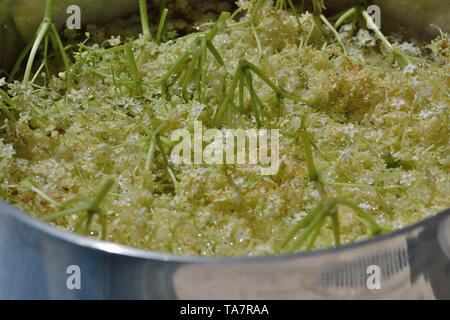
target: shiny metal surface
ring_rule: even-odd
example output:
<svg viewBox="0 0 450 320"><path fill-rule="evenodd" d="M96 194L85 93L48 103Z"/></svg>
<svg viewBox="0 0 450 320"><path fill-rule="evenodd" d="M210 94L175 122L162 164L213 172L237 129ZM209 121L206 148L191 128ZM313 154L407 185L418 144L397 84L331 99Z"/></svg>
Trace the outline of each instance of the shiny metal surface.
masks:
<svg viewBox="0 0 450 320"><path fill-rule="evenodd" d="M93 240L59 230L30 217L0 200L0 299L163 299L167 298L194 299L327 299L331 298L352 299L450 299L450 210L408 228L367 241L343 247L285 256L234 259L181 257L140 250ZM449 1L427 0L374 1L380 4L384 17L398 25L416 28L428 36L438 31L427 26L432 23L448 29ZM66 272L70 265L79 266L81 271L81 290L69 290L66 284L69 276ZM381 288L370 290L367 286L367 268L372 265L380 266L381 273ZM331 10L338 9L337 4L351 1L328 1ZM18 0L14 2L38 3L44 0ZM136 5L137 1L122 0L120 6L127 4ZM106 12L96 11L92 17L101 16ZM109 4L106 11L113 12L113 7ZM26 31L15 30L26 37ZM98 3L102 1L83 1L87 3ZM8 1L0 1L0 7Z"/></svg>
<svg viewBox="0 0 450 320"><path fill-rule="evenodd" d="M35 219L0 201L0 299L255 299L415 299L450 299L450 210L423 222L394 233L345 247L284 256L253 258L211 258L181 257L140 250L90 239L56 229ZM70 265L79 265L81 272L81 290L69 290L65 284L70 275L65 272ZM372 265L380 266L381 273L381 288L370 290L367 286L368 275L367 268Z"/></svg>
<svg viewBox="0 0 450 320"><path fill-rule="evenodd" d="M450 32L450 1L446 0L373 0L372 3L380 6L382 14L384 27L389 30L395 30L400 29L408 32L413 35L429 39L439 34L438 27L445 32Z"/></svg>

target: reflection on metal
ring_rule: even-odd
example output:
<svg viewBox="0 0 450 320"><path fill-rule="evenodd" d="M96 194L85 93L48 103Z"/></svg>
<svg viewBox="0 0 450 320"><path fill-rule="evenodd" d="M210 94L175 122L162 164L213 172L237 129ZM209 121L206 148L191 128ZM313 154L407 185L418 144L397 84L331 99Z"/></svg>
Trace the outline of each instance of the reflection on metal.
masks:
<svg viewBox="0 0 450 320"><path fill-rule="evenodd" d="M384 283L389 281L405 270L408 266L408 260L407 248L402 248L390 248L383 252L370 252L356 259L344 262L340 264L333 264L329 266L324 266L324 271L321 276L321 285L325 287L350 287L357 288L366 287L368 275L367 271L368 267L373 265L379 267L381 271L381 282Z"/></svg>
<svg viewBox="0 0 450 320"><path fill-rule="evenodd" d="M367 241L344 247L286 256L224 259L179 257L134 249L89 239L53 228L22 213L0 200L0 299L133 299L169 299L173 298L194 299L328 299L332 298L351 299L387 299L398 298L421 299L450 299L450 210L411 227ZM450 0L378 0L373 2L381 7L384 28L387 24L405 26L426 36L438 31L429 25L436 24L442 27L450 27L449 18ZM41 18L44 0L0 0L0 24L8 26L6 34L4 28L0 28L0 68L13 59L24 42L34 31ZM58 2L62 11L65 4L81 4L82 12L89 12L84 21L96 21L101 17L109 19L128 12L135 11L138 2L134 0L62 0ZM79 265L81 273L81 290L67 290L67 269L70 265ZM371 265L378 265L381 271L381 286L379 290L367 289L367 268ZM348 7L353 0L327 2L331 11ZM59 24L63 21L57 13ZM108 10L102 10L106 2Z"/></svg>
<svg viewBox="0 0 450 320"><path fill-rule="evenodd" d="M403 230L349 246L293 255L255 258L211 258L181 257L134 249L118 245L93 240L59 230L36 220L0 201L0 299L18 298L107 299L170 299L174 298L189 299L361 299L450 299L450 258L446 252L450 246L450 210ZM67 269L70 265L79 265L81 272L81 290L67 290ZM370 265L378 265L381 271L381 286L379 290L371 290L365 285L369 275L365 272Z"/></svg>

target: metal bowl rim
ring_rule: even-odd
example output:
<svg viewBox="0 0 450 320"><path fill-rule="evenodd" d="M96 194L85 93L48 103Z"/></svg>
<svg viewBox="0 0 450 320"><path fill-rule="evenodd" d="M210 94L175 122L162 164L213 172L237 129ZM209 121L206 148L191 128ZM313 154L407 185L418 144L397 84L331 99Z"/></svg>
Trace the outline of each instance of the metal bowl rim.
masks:
<svg viewBox="0 0 450 320"><path fill-rule="evenodd" d="M195 264L216 263L241 263L264 262L310 257L340 252L383 241L387 239L409 233L413 230L420 228L446 217L450 217L450 208L442 211L436 215L401 229L378 236L338 247L327 248L290 254L250 257L214 257L192 256L184 256L134 248L129 246L94 239L63 230L41 221L29 215L0 199L0 214L8 215L22 222L28 226L38 230L48 235L78 246L109 254L117 255L140 259L158 261Z"/></svg>

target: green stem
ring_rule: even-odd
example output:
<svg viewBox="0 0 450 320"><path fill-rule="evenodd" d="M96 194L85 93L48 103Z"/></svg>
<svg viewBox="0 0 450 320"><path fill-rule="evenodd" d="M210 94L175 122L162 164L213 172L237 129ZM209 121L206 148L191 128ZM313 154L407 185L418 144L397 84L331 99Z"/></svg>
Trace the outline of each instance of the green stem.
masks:
<svg viewBox="0 0 450 320"><path fill-rule="evenodd" d="M52 20L54 4L54 0L46 0L45 15L45 19L49 20L47 21L50 22Z"/></svg>
<svg viewBox="0 0 450 320"><path fill-rule="evenodd" d="M242 77L239 82L239 102L240 112L243 113L244 113L245 107L245 100L244 91L245 85L244 78Z"/></svg>
<svg viewBox="0 0 450 320"><path fill-rule="evenodd" d="M102 230L102 235L101 239L105 241L107 237L107 222L106 218L104 214L100 213L99 216L101 226Z"/></svg>
<svg viewBox="0 0 450 320"><path fill-rule="evenodd" d="M156 40L157 44L161 44L162 34L163 33L167 16L168 12L168 9L164 9L162 12L161 17L157 31Z"/></svg>
<svg viewBox="0 0 450 320"><path fill-rule="evenodd" d="M48 22L43 22L39 28L38 30L36 39L32 47L26 67L23 82L24 86L27 87L31 75L31 71L37 52L38 49L43 39L47 33L50 27L50 23Z"/></svg>
<svg viewBox="0 0 450 320"><path fill-rule="evenodd" d="M228 12L222 12L218 19L214 25L211 29L206 36L207 39L211 41L213 40L213 39L217 34L219 30L219 26L220 24L225 22L230 16L230 13Z"/></svg>
<svg viewBox="0 0 450 320"><path fill-rule="evenodd" d="M170 78L192 54L193 56L188 65L188 69L183 71L180 78L184 78L182 88L182 95L186 101L187 99L187 87L192 78L193 73L196 67L198 68L197 87L197 94L200 102L205 103L206 99L205 95L206 91L206 72L207 49L211 52L220 66L224 66L224 62L218 51L211 42L218 32L218 27L221 22L225 22L229 18L229 13L223 12L218 19L210 31L206 35L198 37L180 57L176 60L174 64L169 70L161 79L145 83L145 85L158 84L162 85L162 90L164 97L169 98L167 82ZM162 18L164 18L164 10ZM199 48L195 48L197 45Z"/></svg>
<svg viewBox="0 0 450 320"><path fill-rule="evenodd" d="M198 59L200 58L199 54L196 54L192 59L189 64L187 73L183 82L182 90L182 94L185 99L188 100L187 95L187 88L192 78L195 67L198 63Z"/></svg>
<svg viewBox="0 0 450 320"><path fill-rule="evenodd" d="M164 149L161 145L159 135L156 140L156 143L159 150L163 159L167 172L169 175L173 183L175 190L177 190L177 180L168 160L167 156Z"/></svg>
<svg viewBox="0 0 450 320"><path fill-rule="evenodd" d="M321 210L322 208L321 204L320 204L316 207L302 219L292 228L288 234L283 240L279 246L279 250L285 247L294 237L297 232L301 229L305 228L317 215Z"/></svg>
<svg viewBox="0 0 450 320"><path fill-rule="evenodd" d="M31 71L37 51L44 37L47 33L52 23L53 13L54 0L46 0L45 12L44 19L39 28L37 34L35 41L32 47L25 71L23 83L26 88L31 75Z"/></svg>
<svg viewBox="0 0 450 320"><path fill-rule="evenodd" d="M224 66L225 64L220 54L216 48L215 47L210 40L207 40L206 45L209 50L213 55L216 60L220 66Z"/></svg>
<svg viewBox="0 0 450 320"><path fill-rule="evenodd" d="M131 47L129 46L125 46L125 50L129 65L130 69L131 77L134 84L134 92L136 93L139 88L141 84L141 80L134 55L134 54Z"/></svg>
<svg viewBox="0 0 450 320"><path fill-rule="evenodd" d="M311 143L308 133L306 130L306 119L305 115L302 119L300 131L300 136L303 146L306 158L307 168L310 180L316 182L320 181L320 178L318 173L315 167L314 162Z"/></svg>
<svg viewBox="0 0 450 320"><path fill-rule="evenodd" d="M51 27L51 29L52 35L57 45L61 55L66 72L66 77L67 89L70 89L72 85L72 76L69 64L69 60L68 56L67 56L63 45L56 28L54 24L52 22Z"/></svg>
<svg viewBox="0 0 450 320"><path fill-rule="evenodd" d="M331 214L332 223L332 227L335 240L335 245L337 246L341 246L340 231L339 223L338 214L336 210Z"/></svg>
<svg viewBox="0 0 450 320"><path fill-rule="evenodd" d="M141 24L142 26L144 39L147 41L153 41L149 24L148 11L147 4L147 0L139 0L140 10Z"/></svg>
<svg viewBox="0 0 450 320"><path fill-rule="evenodd" d="M89 204L89 208L88 211L92 212L96 212L99 210L99 206L111 188L114 182L114 180L112 179L108 179L103 185L100 190L92 200Z"/></svg>
<svg viewBox="0 0 450 320"><path fill-rule="evenodd" d="M276 96L276 103L277 115L277 119L276 123L278 124L280 123L281 115L281 97L278 93Z"/></svg>
<svg viewBox="0 0 450 320"><path fill-rule="evenodd" d="M219 109L219 110L216 116L216 121L217 125L219 125L224 113L231 102L234 96L235 91L239 82L243 78L244 74L243 61L240 61L236 71L230 88L226 96L224 101Z"/></svg>
<svg viewBox="0 0 450 320"><path fill-rule="evenodd" d="M393 46L386 38L375 23L371 17L366 10L361 10L363 16L366 21L371 29L375 32L378 37L384 44L389 50L392 54L393 53L395 52L395 48Z"/></svg>
<svg viewBox="0 0 450 320"><path fill-rule="evenodd" d="M170 78L177 70L189 57L192 51L188 50L184 52L183 55L178 58L174 64L160 81L161 82L167 82Z"/></svg>
<svg viewBox="0 0 450 320"><path fill-rule="evenodd" d="M331 30L334 34L339 43L343 50L344 51L344 55L347 56L347 50L344 44L343 43L342 39L337 31L331 24L326 17L322 14L321 13L320 18Z"/></svg>
<svg viewBox="0 0 450 320"><path fill-rule="evenodd" d="M283 97L294 101L312 105L312 102L296 97L286 92L281 89L273 82L257 67L253 64L245 60L241 60L239 63L230 88L223 103L219 109L218 113L214 115L215 119L217 125L219 125L224 113L232 102L237 86L240 85L240 92L241 92L242 85L240 82L243 77L246 80L248 85L248 77L247 73L251 71L264 81L268 86L274 90L278 97ZM256 94L251 99L255 98L256 102L258 102L258 98ZM254 92L253 85L248 89ZM242 102L242 94L240 93L240 102ZM258 121L259 119L255 119ZM261 124L259 121L259 125Z"/></svg>
<svg viewBox="0 0 450 320"><path fill-rule="evenodd" d="M263 56L262 50L262 46L256 30L255 22L257 14L259 11L262 5L265 1L266 0L257 0L257 2L253 9L252 16L251 14L250 21L250 28L256 41L259 54L259 59L257 60L261 60Z"/></svg>
<svg viewBox="0 0 450 320"><path fill-rule="evenodd" d="M202 40L201 38L200 51L199 71L200 75L201 83L199 87L199 98L200 102L204 104L205 103L206 89L207 86L206 83L207 69L206 71L207 46L207 42L206 38L203 38Z"/></svg>
<svg viewBox="0 0 450 320"><path fill-rule="evenodd" d="M36 193L40 195L41 197L50 203L55 206L58 206L59 204L58 202L49 197L49 196L39 189L31 185L31 190Z"/></svg>
<svg viewBox="0 0 450 320"><path fill-rule="evenodd" d="M366 221L373 235L374 234L378 234L382 231L374 219L357 205L351 201L348 200L344 198L337 198L336 201L340 204L344 205L352 209L358 213L364 221Z"/></svg>
<svg viewBox="0 0 450 320"><path fill-rule="evenodd" d="M326 184L334 186L346 187L355 188L378 188L380 187L378 187L374 185L370 185L351 183L329 182L326 182ZM389 187L384 188L380 188L380 189L382 191L388 191L396 189L407 189L407 187L405 186L398 185L394 185Z"/></svg>
<svg viewBox="0 0 450 320"><path fill-rule="evenodd" d="M198 100L203 103L202 100L202 79L203 81L202 75L204 68L203 70L202 60L201 56L202 56L201 50L200 49L199 61L198 59L197 68L197 77L196 81L197 95Z"/></svg>
<svg viewBox="0 0 450 320"><path fill-rule="evenodd" d="M318 16L322 14L322 7L320 3L320 0L313 0L313 5L314 15Z"/></svg>
<svg viewBox="0 0 450 320"><path fill-rule="evenodd" d="M96 75L100 76L101 77L110 79L119 84L133 85L136 82L125 79L119 79L115 78L114 74L111 76L100 71L94 69L90 69L89 71ZM157 80L159 81L151 84L160 84L160 80ZM142 84L146 84L147 86L147 82Z"/></svg>
<svg viewBox="0 0 450 320"><path fill-rule="evenodd" d="M93 214L88 212L86 220L84 225L83 234L86 236L90 235L89 234L90 226L92 222Z"/></svg>
<svg viewBox="0 0 450 320"><path fill-rule="evenodd" d="M344 22L353 15L357 13L359 9L359 7L352 7L344 12L339 18L336 22L334 26L335 29L338 29L341 25Z"/></svg>
<svg viewBox="0 0 450 320"><path fill-rule="evenodd" d="M316 229L311 237L309 242L306 248L308 251L312 249L314 245L316 240L322 229L322 228L326 221L326 216L323 216L317 226Z"/></svg>
<svg viewBox="0 0 450 320"><path fill-rule="evenodd" d="M16 120L14 116L12 114L8 109L6 106L1 105L0 107L1 111L3 111L5 114L8 120L14 123L16 122Z"/></svg>
<svg viewBox="0 0 450 320"><path fill-rule="evenodd" d="M231 21L234 20L234 19L237 15L243 11L243 8L242 7L238 7L231 15L230 17L229 15L229 18Z"/></svg>
<svg viewBox="0 0 450 320"><path fill-rule="evenodd" d="M150 171L152 166L155 150L157 136L153 135L155 136L152 136L149 148L147 155L146 161L145 168L146 171Z"/></svg>
<svg viewBox="0 0 450 320"><path fill-rule="evenodd" d="M145 168L146 171L150 171L151 169L152 164L154 156L156 144L156 140L158 137L161 131L167 127L166 123L163 123L153 132L152 137L151 139L146 161Z"/></svg>
<svg viewBox="0 0 450 320"><path fill-rule="evenodd" d="M316 216L313 220L308 226L302 234L291 246L288 250L289 253L291 253L301 246L311 233L315 231L320 229L323 224L326 217L334 212L337 204L337 200L333 198L329 198L324 200L322 206L321 204L320 209Z"/></svg>
<svg viewBox="0 0 450 320"><path fill-rule="evenodd" d="M62 217L73 214L76 214L85 211L86 211L91 207L87 204L85 204L85 205L74 208L68 209L61 211L42 217L41 220L46 221L51 221L56 219Z"/></svg>
<svg viewBox="0 0 450 320"><path fill-rule="evenodd" d="M288 93L281 89L273 82L255 65L247 61L246 60L243 64L244 66L249 68L259 77L270 87L278 94L283 97L294 101L304 103L309 105L313 105L313 102L300 98L294 96Z"/></svg>
<svg viewBox="0 0 450 320"><path fill-rule="evenodd" d="M88 214L85 214L81 216L76 224L74 228L74 231L78 233L82 233L80 232L82 227L84 223L87 218Z"/></svg>
<svg viewBox="0 0 450 320"><path fill-rule="evenodd" d="M310 234L316 230L321 223L323 218L325 217L325 214L323 210L322 212L320 212L315 216L313 220L306 228L303 232L293 244L289 247L287 251L288 253L292 253L306 241Z"/></svg>
<svg viewBox="0 0 450 320"><path fill-rule="evenodd" d="M8 120L14 123L17 121L16 117L12 114L6 105L1 105L0 108L5 114ZM14 102L12 100L8 95L8 94L1 89L0 90L0 95L10 107L16 109Z"/></svg>
<svg viewBox="0 0 450 320"><path fill-rule="evenodd" d="M46 78L45 80L47 81L47 80L50 76L50 70L48 64L48 47L49 39L48 35L45 39L44 46L44 62L45 66Z"/></svg>
<svg viewBox="0 0 450 320"><path fill-rule="evenodd" d="M261 118L260 120L258 109L258 104L256 94L253 86L253 82L251 73L247 68L244 73L244 74L250 94L253 109L256 123L259 129L262 125Z"/></svg>
<svg viewBox="0 0 450 320"><path fill-rule="evenodd" d="M8 78L8 82L12 82L13 81L16 74L18 72L23 61L32 48L36 40L36 35L34 35L31 41L27 43L27 44L20 54L14 65Z"/></svg>

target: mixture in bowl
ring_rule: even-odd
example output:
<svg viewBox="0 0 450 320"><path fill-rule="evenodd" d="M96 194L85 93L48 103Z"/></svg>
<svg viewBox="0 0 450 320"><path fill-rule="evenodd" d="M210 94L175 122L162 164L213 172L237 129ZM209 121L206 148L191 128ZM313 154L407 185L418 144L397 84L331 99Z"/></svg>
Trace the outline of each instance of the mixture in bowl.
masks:
<svg viewBox="0 0 450 320"><path fill-rule="evenodd" d="M0 196L16 207L59 228L138 248L190 256L247 256L268 255L343 245L404 227L434 215L450 206L449 89L450 80L448 35L444 33L428 44L394 35L385 37L372 23L362 7L354 7L333 18L326 18L319 0L310 11L292 8L290 1L241 1L235 14L199 15L196 32L180 35L186 28L186 21L170 19L151 27L152 33L141 32L140 16L105 26L89 26L81 43L73 40L65 49L70 59L68 69L60 53L44 43L28 82L0 79ZM176 164L170 155L177 144L170 136L178 128L193 133L197 122L207 129L279 130L279 164L274 175L261 175L263 164Z"/></svg>

